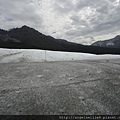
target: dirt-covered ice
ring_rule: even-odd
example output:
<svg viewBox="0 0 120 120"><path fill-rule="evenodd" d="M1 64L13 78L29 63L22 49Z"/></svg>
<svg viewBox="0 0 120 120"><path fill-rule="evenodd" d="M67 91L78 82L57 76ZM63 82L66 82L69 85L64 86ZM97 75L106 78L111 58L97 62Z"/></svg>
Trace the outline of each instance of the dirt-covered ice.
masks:
<svg viewBox="0 0 120 120"><path fill-rule="evenodd" d="M116 60L91 60L81 61L65 62L61 62L27 63L1 63L0 66L0 114L3 115L32 115L90 115L120 115L120 59Z"/></svg>

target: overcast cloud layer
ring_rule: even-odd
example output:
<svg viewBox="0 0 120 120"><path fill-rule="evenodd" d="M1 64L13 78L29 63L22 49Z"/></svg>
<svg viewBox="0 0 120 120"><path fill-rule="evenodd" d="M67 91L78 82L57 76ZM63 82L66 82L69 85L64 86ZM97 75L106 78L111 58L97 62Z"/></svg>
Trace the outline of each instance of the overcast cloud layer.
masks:
<svg viewBox="0 0 120 120"><path fill-rule="evenodd" d="M111 38L118 34L119 36L120 34L120 0L0 0L0 28L5 29L9 29L15 27L20 27L24 25L27 25L34 28L47 35L50 35L56 38L60 38L84 44L90 44L96 41L97 40L102 40Z"/></svg>

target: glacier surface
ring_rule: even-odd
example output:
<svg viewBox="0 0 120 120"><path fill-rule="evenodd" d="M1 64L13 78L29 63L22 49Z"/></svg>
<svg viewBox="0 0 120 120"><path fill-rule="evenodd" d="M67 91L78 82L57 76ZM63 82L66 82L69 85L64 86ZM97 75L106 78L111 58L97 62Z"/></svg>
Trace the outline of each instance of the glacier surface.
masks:
<svg viewBox="0 0 120 120"><path fill-rule="evenodd" d="M53 51L43 50L26 49L8 49L0 48L0 63L6 63L23 62L36 62L53 61L70 61L85 60L89 60L106 59L119 59L120 57L120 55L97 55L85 53L68 52Z"/></svg>

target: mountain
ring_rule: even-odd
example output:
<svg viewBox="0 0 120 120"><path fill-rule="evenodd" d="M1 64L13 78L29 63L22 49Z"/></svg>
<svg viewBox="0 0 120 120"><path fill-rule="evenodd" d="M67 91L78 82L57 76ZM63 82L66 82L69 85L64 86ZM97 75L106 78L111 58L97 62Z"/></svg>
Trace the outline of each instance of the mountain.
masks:
<svg viewBox="0 0 120 120"><path fill-rule="evenodd" d="M27 26L23 26L20 28L15 28L8 31L6 31L0 30L0 47L13 48L29 48L38 49L55 50L68 50L70 46L69 47L69 43L70 45L71 43L65 40L60 39L56 39L50 36L48 36L44 35L36 30L34 30L34 29Z"/></svg>
<svg viewBox="0 0 120 120"><path fill-rule="evenodd" d="M117 35L117 36L111 39L102 41L98 41L92 44L92 46L96 46L110 48L120 48L120 35Z"/></svg>
<svg viewBox="0 0 120 120"><path fill-rule="evenodd" d="M99 46L93 46L95 45L90 46L78 44L77 43L69 42L66 40L60 39L56 39L50 36L47 36L41 33L34 29L27 26L23 26L20 28L14 28L7 31L0 29L0 47L3 48L20 49L38 49L47 50L58 51L75 52L91 53L94 54L120 54L120 49L118 48L103 48Z"/></svg>

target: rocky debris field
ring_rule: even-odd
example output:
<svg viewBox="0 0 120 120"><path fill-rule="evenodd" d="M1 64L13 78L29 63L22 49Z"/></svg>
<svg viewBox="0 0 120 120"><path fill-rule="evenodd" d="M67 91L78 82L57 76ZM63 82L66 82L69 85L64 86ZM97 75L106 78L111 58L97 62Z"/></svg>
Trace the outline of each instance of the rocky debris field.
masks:
<svg viewBox="0 0 120 120"><path fill-rule="evenodd" d="M89 60L83 61L61 62L54 62L32 63L1 63L0 66L0 115L120 115L120 60Z"/></svg>

